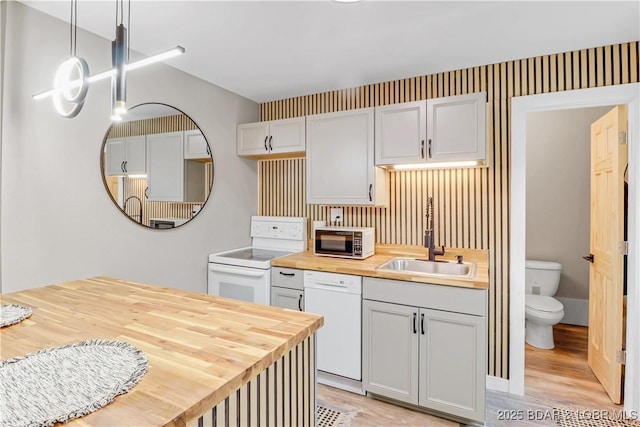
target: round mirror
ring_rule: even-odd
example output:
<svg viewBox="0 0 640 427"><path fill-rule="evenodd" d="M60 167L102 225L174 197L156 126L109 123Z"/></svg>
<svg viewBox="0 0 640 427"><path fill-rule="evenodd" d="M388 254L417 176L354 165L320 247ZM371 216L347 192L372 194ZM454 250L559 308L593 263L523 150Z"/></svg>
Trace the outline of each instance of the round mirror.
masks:
<svg viewBox="0 0 640 427"><path fill-rule="evenodd" d="M194 121L179 109L161 103L147 103L131 108L120 122L113 123L106 132L101 151L101 170L106 190L115 204L127 218L143 226L158 229L165 229L178 227L189 221L198 214L208 199L213 184L213 158L211 149L204 135Z"/></svg>

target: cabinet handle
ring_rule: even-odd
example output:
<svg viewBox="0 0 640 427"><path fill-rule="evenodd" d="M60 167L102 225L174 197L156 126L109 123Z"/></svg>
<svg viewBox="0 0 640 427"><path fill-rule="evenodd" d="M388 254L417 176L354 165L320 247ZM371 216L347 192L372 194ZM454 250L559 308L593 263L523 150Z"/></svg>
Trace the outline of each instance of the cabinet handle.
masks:
<svg viewBox="0 0 640 427"><path fill-rule="evenodd" d="M128 161L124 161L124 172L128 172L127 169L127 165Z"/></svg>
<svg viewBox="0 0 640 427"><path fill-rule="evenodd" d="M280 271L279 274L284 276L291 277L295 276L295 273L287 273Z"/></svg>
<svg viewBox="0 0 640 427"><path fill-rule="evenodd" d="M372 201L372 184L369 185L369 190L368 194L369 198L369 201Z"/></svg>
<svg viewBox="0 0 640 427"><path fill-rule="evenodd" d="M269 151L268 150L267 144L268 136L265 136L264 143L264 144L265 151Z"/></svg>
<svg viewBox="0 0 640 427"><path fill-rule="evenodd" d="M144 191L144 195L147 200L148 198L148 186L147 186Z"/></svg>
<svg viewBox="0 0 640 427"><path fill-rule="evenodd" d="M423 335L425 334L424 323L424 314L421 314L421 334Z"/></svg>
<svg viewBox="0 0 640 427"><path fill-rule="evenodd" d="M300 293L298 303L299 311L303 311L302 304L303 295L301 294Z"/></svg>
<svg viewBox="0 0 640 427"><path fill-rule="evenodd" d="M416 321L417 315L414 311L413 316L413 333L416 334L417 332Z"/></svg>
<svg viewBox="0 0 640 427"><path fill-rule="evenodd" d="M430 138L428 141L428 158L432 158L432 141Z"/></svg>
<svg viewBox="0 0 640 427"><path fill-rule="evenodd" d="M121 170L124 174L125 171L124 168L124 161L122 161L121 164Z"/></svg>
<svg viewBox="0 0 640 427"><path fill-rule="evenodd" d="M425 157L425 139L421 140L421 158L424 159Z"/></svg>
<svg viewBox="0 0 640 427"><path fill-rule="evenodd" d="M272 149L272 143L271 145L272 140L272 136L269 136L269 141L268 143L270 152Z"/></svg>
<svg viewBox="0 0 640 427"><path fill-rule="evenodd" d="M208 143L206 146L206 152L208 156L211 156L211 152Z"/></svg>

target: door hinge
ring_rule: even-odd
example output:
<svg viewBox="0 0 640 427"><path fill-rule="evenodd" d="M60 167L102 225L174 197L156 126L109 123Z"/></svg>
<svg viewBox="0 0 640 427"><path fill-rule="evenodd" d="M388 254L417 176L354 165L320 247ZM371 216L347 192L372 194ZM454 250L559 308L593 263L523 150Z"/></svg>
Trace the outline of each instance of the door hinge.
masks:
<svg viewBox="0 0 640 427"><path fill-rule="evenodd" d="M621 350L616 352L616 362L620 364L625 365L626 363L626 352L625 350Z"/></svg>
<svg viewBox="0 0 640 427"><path fill-rule="evenodd" d="M618 247L619 254L624 255L628 255L628 241L620 241Z"/></svg>
<svg viewBox="0 0 640 427"><path fill-rule="evenodd" d="M618 140L619 144L624 145L628 144L627 143L627 132L625 131L619 131Z"/></svg>

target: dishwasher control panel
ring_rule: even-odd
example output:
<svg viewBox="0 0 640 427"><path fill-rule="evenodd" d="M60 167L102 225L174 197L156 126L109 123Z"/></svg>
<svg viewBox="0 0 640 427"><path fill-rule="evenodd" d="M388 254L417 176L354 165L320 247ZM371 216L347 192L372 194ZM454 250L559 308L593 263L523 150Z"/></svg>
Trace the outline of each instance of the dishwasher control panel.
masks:
<svg viewBox="0 0 640 427"><path fill-rule="evenodd" d="M304 286L308 287L316 285L321 285L338 287L361 291L362 285L362 277L360 276L314 271L304 270Z"/></svg>

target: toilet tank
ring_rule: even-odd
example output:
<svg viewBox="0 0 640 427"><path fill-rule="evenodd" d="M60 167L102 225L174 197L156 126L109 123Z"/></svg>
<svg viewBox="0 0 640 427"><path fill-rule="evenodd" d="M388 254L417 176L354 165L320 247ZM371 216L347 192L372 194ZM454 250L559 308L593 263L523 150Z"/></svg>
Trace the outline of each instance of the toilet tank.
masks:
<svg viewBox="0 0 640 427"><path fill-rule="evenodd" d="M556 294L560 279L562 267L560 263L547 261L530 260L526 260L525 265L525 293L537 295L552 296Z"/></svg>

